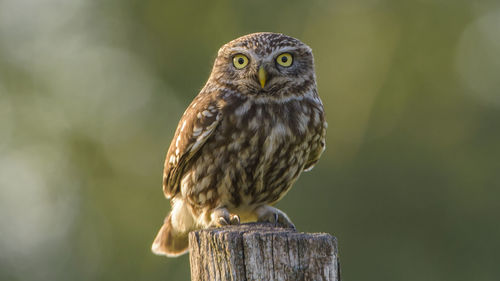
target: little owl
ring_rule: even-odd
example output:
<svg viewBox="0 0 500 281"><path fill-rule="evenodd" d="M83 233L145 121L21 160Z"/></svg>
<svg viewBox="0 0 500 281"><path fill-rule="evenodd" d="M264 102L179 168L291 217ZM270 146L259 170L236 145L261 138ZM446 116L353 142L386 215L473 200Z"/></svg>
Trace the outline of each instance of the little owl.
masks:
<svg viewBox="0 0 500 281"><path fill-rule="evenodd" d="M186 253L188 248L188 233L193 230L252 221L269 222L288 227L295 227L285 213L272 206L286 194L302 172L313 168L325 148L326 125L323 106L317 92L313 56L310 48L299 40L282 34L272 33L254 33L236 39L221 47L206 85L185 111L179 123L167 154L163 174L163 190L166 197L171 200L172 208L152 245L153 252L160 255L177 256Z"/></svg>

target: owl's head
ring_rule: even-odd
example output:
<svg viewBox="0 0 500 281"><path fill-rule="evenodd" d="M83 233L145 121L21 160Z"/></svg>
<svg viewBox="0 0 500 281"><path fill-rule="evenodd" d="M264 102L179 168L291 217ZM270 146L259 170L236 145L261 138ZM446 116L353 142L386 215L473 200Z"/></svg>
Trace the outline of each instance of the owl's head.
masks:
<svg viewBox="0 0 500 281"><path fill-rule="evenodd" d="M299 40L282 34L264 32L250 34L231 41L220 48L212 72L210 79L220 85L236 90L240 93L247 95L286 95L292 92L297 94L306 91L315 86L315 80L313 56L310 48Z"/></svg>

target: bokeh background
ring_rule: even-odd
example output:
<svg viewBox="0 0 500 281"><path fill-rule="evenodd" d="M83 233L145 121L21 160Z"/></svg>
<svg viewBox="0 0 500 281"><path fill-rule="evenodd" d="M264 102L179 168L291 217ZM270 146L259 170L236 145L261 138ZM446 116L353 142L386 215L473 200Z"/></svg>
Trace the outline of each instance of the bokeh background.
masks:
<svg viewBox="0 0 500 281"><path fill-rule="evenodd" d="M149 247L169 207L161 192L162 163L179 118L206 81L219 46L244 34L260 31L282 32L300 39L311 46L315 55L319 88L329 123L327 150L314 171L304 174L278 206L287 212L302 232L329 232L339 239L343 280L500 280L500 1L430 0L249 1L73 0L0 0L0 280L189 280L188 257L169 259L152 255Z"/></svg>

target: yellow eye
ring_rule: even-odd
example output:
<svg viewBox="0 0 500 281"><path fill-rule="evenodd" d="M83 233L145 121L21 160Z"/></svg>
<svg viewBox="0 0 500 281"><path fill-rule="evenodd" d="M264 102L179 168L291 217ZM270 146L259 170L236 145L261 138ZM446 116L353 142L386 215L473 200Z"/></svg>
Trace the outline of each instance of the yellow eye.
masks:
<svg viewBox="0 0 500 281"><path fill-rule="evenodd" d="M284 54L280 54L276 59L276 62L280 65L286 67L292 66L291 65L293 61L293 58L291 54L289 53L282 53Z"/></svg>
<svg viewBox="0 0 500 281"><path fill-rule="evenodd" d="M241 54L238 54L233 57L233 64L237 69L241 69L245 67L248 63L249 60L248 59L245 55Z"/></svg>

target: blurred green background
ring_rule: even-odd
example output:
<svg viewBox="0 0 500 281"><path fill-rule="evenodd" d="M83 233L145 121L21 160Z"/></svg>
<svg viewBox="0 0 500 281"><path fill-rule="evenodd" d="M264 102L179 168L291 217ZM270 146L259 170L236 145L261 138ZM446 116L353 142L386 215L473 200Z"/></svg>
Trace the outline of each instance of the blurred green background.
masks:
<svg viewBox="0 0 500 281"><path fill-rule="evenodd" d="M286 211L302 232L329 232L339 239L343 280L500 280L500 2L496 0L463 1L428 0L306 1L180 1L0 0L0 280L189 280L188 256L172 259L152 255L149 246L170 207L161 190L163 159L181 114L206 81L219 46L244 34L260 31L281 32L298 38L310 45L315 55L319 90L326 109L329 126L326 151L316 169L303 175L278 207Z"/></svg>

